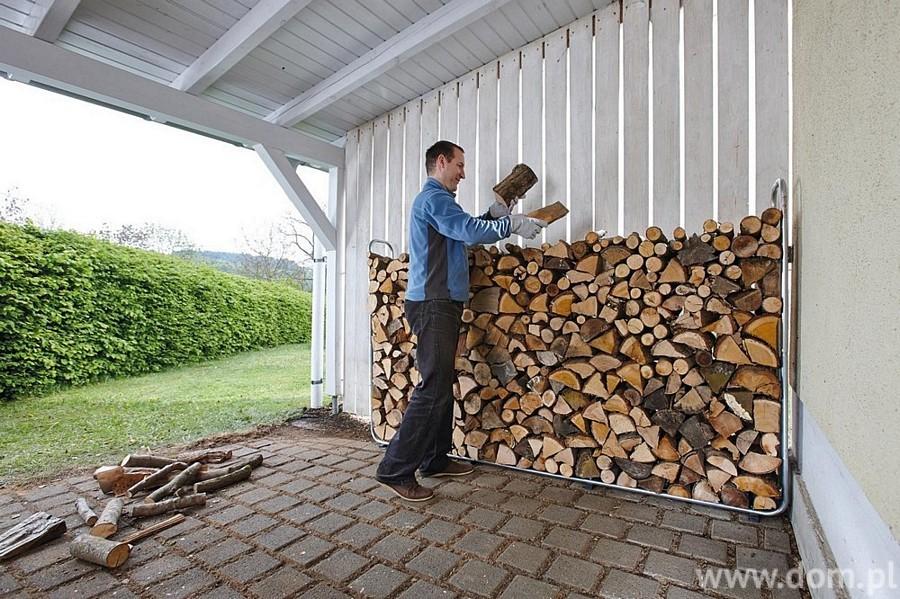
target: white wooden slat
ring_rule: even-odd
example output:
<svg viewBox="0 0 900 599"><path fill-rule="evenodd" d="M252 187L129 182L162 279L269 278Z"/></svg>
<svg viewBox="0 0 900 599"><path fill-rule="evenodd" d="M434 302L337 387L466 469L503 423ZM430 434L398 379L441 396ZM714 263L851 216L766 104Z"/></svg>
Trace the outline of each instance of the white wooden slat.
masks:
<svg viewBox="0 0 900 599"><path fill-rule="evenodd" d="M359 376L359 346L362 340L362 333L353 327L357 324L354 313L358 306L360 296L365 295L361 287L362 282L356 260L360 252L361 238L358 186L358 164L359 130L355 129L348 132L345 148L345 201L346 205L345 224L344 281L345 296L344 317L344 346L345 350L344 373L345 409L354 412L355 402L351 403L351 398L355 398L356 390L355 386Z"/></svg>
<svg viewBox="0 0 900 599"><path fill-rule="evenodd" d="M713 0L692 0L684 5L684 53L685 73L684 80L685 166L684 227L688 233L699 232L704 219L712 218L714 212L713 184L715 175L713 151L714 145L713 118Z"/></svg>
<svg viewBox="0 0 900 599"><path fill-rule="evenodd" d="M387 239L392 245L397 253L404 251L405 234L404 225L403 178L404 119L404 111L402 107L393 111L389 116L389 143L387 205Z"/></svg>
<svg viewBox="0 0 900 599"><path fill-rule="evenodd" d="M736 222L749 212L749 103L748 0L719 0L718 5L718 217L719 221Z"/></svg>
<svg viewBox="0 0 900 599"><path fill-rule="evenodd" d="M498 123L498 179L506 176L519 161L519 91L520 57L519 50L502 57L499 61L499 100Z"/></svg>
<svg viewBox="0 0 900 599"><path fill-rule="evenodd" d="M667 232L680 225L680 140L679 117L679 48L680 28L679 24L680 0L657 0L651 4L651 18L653 33L653 223Z"/></svg>
<svg viewBox="0 0 900 599"><path fill-rule="evenodd" d="M420 162L420 168L422 181L427 176L424 164L424 157L426 150L439 140L438 134L439 128L439 92L434 91L422 97L421 130L421 151L422 159Z"/></svg>
<svg viewBox="0 0 900 599"><path fill-rule="evenodd" d="M649 45L649 13L647 0L624 0L624 43L623 47L624 63L624 229L626 235L633 231L643 232L648 225L649 217L649 100L648 95Z"/></svg>
<svg viewBox="0 0 900 599"><path fill-rule="evenodd" d="M454 81L440 89L440 138L457 143L458 135L458 81Z"/></svg>
<svg viewBox="0 0 900 599"><path fill-rule="evenodd" d="M584 235L593 229L593 212L594 206L592 164L592 139L593 91L592 86L593 50L593 15L575 21L569 28L570 139L570 240L583 239Z"/></svg>
<svg viewBox="0 0 900 599"><path fill-rule="evenodd" d="M566 125L567 83L566 79L567 65L567 34L564 28L545 37L545 202L550 203L558 201L568 206L567 189L567 160ZM545 241L554 243L561 239L567 239L567 217L549 225L545 233Z"/></svg>
<svg viewBox="0 0 900 599"><path fill-rule="evenodd" d="M348 388L353 390L353 395L345 398L345 402L351 404L353 413L364 416L368 414L370 409L370 392L369 383L371 379L370 324L367 304L368 276L367 258L368 254L368 244L371 239L370 224L371 213L373 125L369 123L360 128L358 171L357 184L358 188L356 210L355 235L358 242L355 253L348 252L348 262L347 269L348 277L357 277L359 286L353 296L349 295L347 303L351 310L347 320L348 330L356 332L357 338L353 340L354 352L355 372L349 382ZM385 251L379 247L376 251Z"/></svg>
<svg viewBox="0 0 900 599"><path fill-rule="evenodd" d="M373 160L372 195L372 215L371 238L385 240L387 236L386 231L387 190L386 183L388 152L388 120L386 116L378 119L374 122L374 142L372 156Z"/></svg>
<svg viewBox="0 0 900 599"><path fill-rule="evenodd" d="M421 100L417 99L405 105L404 110L405 117L404 138L404 213L407 219L414 199L421 189L423 180L422 175L424 171L424 152L421 148L420 142L421 122Z"/></svg>
<svg viewBox="0 0 900 599"><path fill-rule="evenodd" d="M788 95L788 63L787 0L759 0L755 3L756 141L756 212L767 206L772 185L777 178L788 180L788 148L789 140L788 117L789 110Z"/></svg>
<svg viewBox="0 0 900 599"><path fill-rule="evenodd" d="M458 144L465 150L467 179L461 182L457 192L457 202L467 213L474 214L476 206L477 178L477 159L478 155L476 141L477 113L477 74L474 72L460 79L458 104L459 112L459 127Z"/></svg>
<svg viewBox="0 0 900 599"><path fill-rule="evenodd" d="M597 12L596 19L595 102L596 106L595 165L595 213L594 230L602 229L612 233L618 231L619 143L619 61L620 37L619 4L615 2Z"/></svg>
<svg viewBox="0 0 900 599"><path fill-rule="evenodd" d="M522 132L522 162L530 166L538 178L538 182L520 203L520 209L526 213L543 206L543 130L542 123L543 101L543 62L544 44L542 39L523 48L521 52L521 85L522 103L521 110ZM538 246L541 242L541 236L534 240L520 240L524 246Z"/></svg>
<svg viewBox="0 0 900 599"><path fill-rule="evenodd" d="M494 201L492 188L497 183L497 152L496 148L498 119L497 112L498 84L497 71L498 67L496 62L492 62L478 71L478 145L477 174L478 190L476 208L474 213L478 215L484 213Z"/></svg>

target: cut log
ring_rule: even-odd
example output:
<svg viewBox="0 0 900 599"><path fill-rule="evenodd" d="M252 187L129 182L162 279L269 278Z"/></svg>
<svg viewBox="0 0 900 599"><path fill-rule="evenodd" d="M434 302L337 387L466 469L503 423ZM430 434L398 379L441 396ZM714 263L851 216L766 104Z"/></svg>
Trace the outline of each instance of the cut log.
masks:
<svg viewBox="0 0 900 599"><path fill-rule="evenodd" d="M223 463L232 459L233 452L229 450L224 451L211 449L203 449L186 452L178 455L175 461L187 464L198 462L206 464ZM395 321L398 326L402 326L399 321Z"/></svg>
<svg viewBox="0 0 900 599"><path fill-rule="evenodd" d="M159 532L183 522L187 517L182 514L176 514L174 516L145 528L140 529L124 537L120 542L124 544L134 544Z"/></svg>
<svg viewBox="0 0 900 599"><path fill-rule="evenodd" d="M118 529L118 521L124 507L124 500L117 497L108 502L97 521L90 530L90 535L106 539L116 533Z"/></svg>
<svg viewBox="0 0 900 599"><path fill-rule="evenodd" d="M183 470L187 468L187 464L183 462L173 462L163 467L153 474L150 475L130 487L126 494L128 498L133 497L138 493L145 490L159 487L168 482L175 472Z"/></svg>
<svg viewBox="0 0 900 599"><path fill-rule="evenodd" d="M110 541L105 538L91 535L79 535L69 545L71 555L79 559L110 568L116 568L126 562L130 554L130 545L124 542Z"/></svg>
<svg viewBox="0 0 900 599"><path fill-rule="evenodd" d="M128 454L122 461L120 465L123 467L137 467L162 468L166 466L179 461L180 460L145 454Z"/></svg>
<svg viewBox="0 0 900 599"><path fill-rule="evenodd" d="M729 386L743 388L756 393L764 394L774 399L781 399L781 382L771 369L754 366L740 366L730 380Z"/></svg>
<svg viewBox="0 0 900 599"><path fill-rule="evenodd" d="M759 340L751 338L745 338L743 342L744 347L750 359L754 364L776 368L779 366L779 360L777 355L771 347Z"/></svg>
<svg viewBox="0 0 900 599"><path fill-rule="evenodd" d="M753 401L753 405L754 427L756 431L763 433L779 433L781 429L781 416L780 411L781 407L779 403L768 400L761 399Z"/></svg>
<svg viewBox="0 0 900 599"><path fill-rule="evenodd" d="M64 520L44 512L37 512L4 532L0 533L0 561L12 558L27 552L32 548L41 545L61 536L65 533L67 528Z"/></svg>
<svg viewBox="0 0 900 599"><path fill-rule="evenodd" d="M531 218L536 218L548 224L550 224L565 217L569 212L568 208L560 202L553 202L555 203L543 207L528 213L527 216Z"/></svg>
<svg viewBox="0 0 900 599"><path fill-rule="evenodd" d="M754 476L739 476L734 478L732 482L739 490L752 493L757 496L776 498L780 497L781 493L774 484L762 478Z"/></svg>
<svg viewBox="0 0 900 599"><path fill-rule="evenodd" d="M236 483L250 478L252 471L251 465L246 465L240 469L228 474L204 481L198 482L193 485L193 492L199 494L217 490Z"/></svg>
<svg viewBox="0 0 900 599"><path fill-rule="evenodd" d="M87 502L84 498L80 497L76 499L76 509L79 515L88 527L92 527L98 519L97 515L89 506Z"/></svg>
<svg viewBox="0 0 900 599"><path fill-rule="evenodd" d="M134 517L145 517L158 515L176 510L184 509L189 507L202 506L206 504L206 494L199 493L186 495L154 503L134 504L131 508L131 515Z"/></svg>
<svg viewBox="0 0 900 599"><path fill-rule="evenodd" d="M193 464L181 472L173 479L161 487L149 494L144 500L149 503L156 502L172 494L179 488L195 482L203 465L198 462Z"/></svg>
<svg viewBox="0 0 900 599"><path fill-rule="evenodd" d="M752 474L765 474L775 472L780 466L783 461L779 458L761 454L754 452L748 452L741 461L739 465L741 469Z"/></svg>
<svg viewBox="0 0 900 599"><path fill-rule="evenodd" d="M524 197L527 192L537 183L538 179L532 169L526 164L520 163L513 167L512 171L503 179L494 186L493 190L499 200L508 206L516 199Z"/></svg>

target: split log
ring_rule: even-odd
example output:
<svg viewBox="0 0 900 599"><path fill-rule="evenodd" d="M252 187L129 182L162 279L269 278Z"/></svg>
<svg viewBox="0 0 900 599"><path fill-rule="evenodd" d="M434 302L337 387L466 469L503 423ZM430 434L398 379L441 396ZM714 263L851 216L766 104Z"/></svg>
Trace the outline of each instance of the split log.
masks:
<svg viewBox="0 0 900 599"><path fill-rule="evenodd" d="M109 501L90 531L90 535L106 539L116 533L118 529L118 521L124 507L124 500L117 497Z"/></svg>
<svg viewBox="0 0 900 599"><path fill-rule="evenodd" d="M150 503L136 504L131 507L131 515L134 517L144 517L153 516L169 512L175 510L184 509L189 507L202 506L206 504L206 495L202 493L192 494L157 502Z"/></svg>
<svg viewBox="0 0 900 599"><path fill-rule="evenodd" d="M69 545L71 555L79 559L110 568L116 568L123 564L129 557L131 548L128 543L107 540L106 538L90 535L79 535Z"/></svg>
<svg viewBox="0 0 900 599"><path fill-rule="evenodd" d="M173 462L163 467L156 472L143 479L129 488L126 494L129 498L134 496L138 493L145 490L155 488L163 485L173 476L175 472L183 470L187 468L187 464L183 462Z"/></svg>
<svg viewBox="0 0 900 599"><path fill-rule="evenodd" d="M197 478L203 464L198 462L190 466L181 472L174 478L163 486L150 493L145 499L146 502L151 503L156 502L172 494L179 488L193 483Z"/></svg>
<svg viewBox="0 0 900 599"><path fill-rule="evenodd" d="M79 515L85 523L88 526L92 527L97 522L98 518L97 514L90 508L87 502L84 498L80 497L76 499L76 509Z"/></svg>
<svg viewBox="0 0 900 599"><path fill-rule="evenodd" d="M548 224L550 224L565 217L569 212L568 208L560 202L553 202L555 203L543 207L528 213L527 216L531 218L536 218Z"/></svg>
<svg viewBox="0 0 900 599"><path fill-rule="evenodd" d="M48 542L63 535L67 529L65 521L60 518L51 515L45 512L37 512L16 525L0 534L0 561L12 558L27 552L32 548Z"/></svg>
<svg viewBox="0 0 900 599"><path fill-rule="evenodd" d="M526 164L520 163L513 167L512 171L502 180L493 187L496 197L508 206L512 202L517 199L525 196L528 191L537 183L538 179L532 169Z"/></svg>

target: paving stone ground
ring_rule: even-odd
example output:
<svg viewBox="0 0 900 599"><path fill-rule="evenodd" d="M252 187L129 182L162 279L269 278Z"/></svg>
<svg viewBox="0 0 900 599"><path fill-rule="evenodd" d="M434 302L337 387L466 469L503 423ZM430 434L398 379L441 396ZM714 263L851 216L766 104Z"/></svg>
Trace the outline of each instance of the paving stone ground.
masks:
<svg viewBox="0 0 900 599"><path fill-rule="evenodd" d="M76 495L86 497L98 511L105 501L88 473L27 488L0 489L0 532L40 509L65 519L70 529L64 538L0 565L0 597L137 597L144 598L203 597L309 598L318 597L440 598L463 597L542 598L555 599L583 597L671 599L695 597L781 599L809 597L807 590L702 588L695 571L709 568L794 567L799 563L790 523L784 518L754 520L728 512L516 471L480 465L472 476L449 479L424 479L436 490L434 501L406 505L372 479L382 451L371 441L285 427L262 437L228 445L236 456L261 452L266 461L250 480L212 495L206 507L188 513L187 521L136 545L127 564L112 572L68 557L67 541L86 530L73 507ZM132 522L125 518L119 536L162 518Z"/></svg>

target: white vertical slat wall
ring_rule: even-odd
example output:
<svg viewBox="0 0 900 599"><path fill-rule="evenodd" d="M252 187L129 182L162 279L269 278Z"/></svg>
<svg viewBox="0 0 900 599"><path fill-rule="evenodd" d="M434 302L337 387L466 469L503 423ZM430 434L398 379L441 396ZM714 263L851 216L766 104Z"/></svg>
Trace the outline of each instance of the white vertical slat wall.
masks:
<svg viewBox="0 0 900 599"><path fill-rule="evenodd" d="M653 223L667 231L680 225L695 233L705 219L735 220L767 205L769 188L776 177L788 178L788 0L653 0L618 1L444 85L347 134L346 246L345 410L363 415L369 414L370 366L366 252L371 237L387 238L398 251L406 251L406 216L424 178L424 150L440 138L452 140L466 149L467 177L458 190L457 202L472 214L481 214L493 200L492 186L519 161L530 165L540 181L521 203L525 212L556 200L568 205L571 215L548 228L543 241L577 240L590 230L607 229L610 235L640 231ZM755 171L751 173L751 130L756 138ZM756 64L751 78L751 51Z"/></svg>

